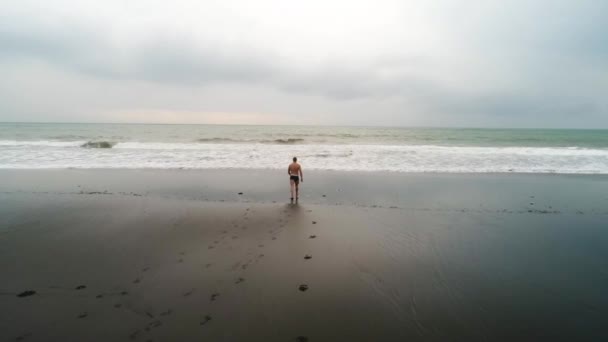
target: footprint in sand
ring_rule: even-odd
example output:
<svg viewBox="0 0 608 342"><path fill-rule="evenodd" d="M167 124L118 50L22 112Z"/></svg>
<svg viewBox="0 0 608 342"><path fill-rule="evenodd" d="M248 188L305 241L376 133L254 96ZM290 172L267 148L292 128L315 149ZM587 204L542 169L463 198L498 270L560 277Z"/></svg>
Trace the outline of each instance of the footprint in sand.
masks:
<svg viewBox="0 0 608 342"><path fill-rule="evenodd" d="M118 308L117 309L122 307L122 304L116 304L115 303L114 308Z"/></svg>
<svg viewBox="0 0 608 342"><path fill-rule="evenodd" d="M132 282L135 284L137 284L141 282L141 280L139 277L137 278Z"/></svg>
<svg viewBox="0 0 608 342"><path fill-rule="evenodd" d="M88 314L87 312L83 312L79 314L78 317L78 318L82 319L80 318L85 318L89 315Z"/></svg>
<svg viewBox="0 0 608 342"><path fill-rule="evenodd" d="M160 320L156 320L156 321L151 322L146 326L145 331L150 331L150 330L158 327L162 325L162 322Z"/></svg>
<svg viewBox="0 0 608 342"><path fill-rule="evenodd" d="M192 290L186 292L181 295L185 297L186 297L191 295L194 291L196 289L192 289Z"/></svg>
<svg viewBox="0 0 608 342"><path fill-rule="evenodd" d="M86 286L84 285L80 285L76 287L75 290L79 290L86 289Z"/></svg>
<svg viewBox="0 0 608 342"><path fill-rule="evenodd" d="M200 322L200 325L204 325L213 319L212 318L210 315L206 315L203 320L203 321Z"/></svg>
<svg viewBox="0 0 608 342"><path fill-rule="evenodd" d="M312 239L316 238L316 235L310 235L309 238Z"/></svg>
<svg viewBox="0 0 608 342"><path fill-rule="evenodd" d="M138 335L142 332L139 330L137 330L135 331L129 335L130 339L133 340L137 339Z"/></svg>
<svg viewBox="0 0 608 342"><path fill-rule="evenodd" d="M22 341L27 338L31 336L33 334L29 333L24 333L26 334L23 334L15 338L16 341Z"/></svg>
<svg viewBox="0 0 608 342"><path fill-rule="evenodd" d="M312 221L312 224L317 224L317 222L316 221Z"/></svg>
<svg viewBox="0 0 608 342"><path fill-rule="evenodd" d="M307 291L309 287L308 285L304 284L303 284L299 286L299 290L303 292Z"/></svg>
<svg viewBox="0 0 608 342"><path fill-rule="evenodd" d="M215 301L220 295L219 293L214 293L210 296L210 300L212 301Z"/></svg>
<svg viewBox="0 0 608 342"><path fill-rule="evenodd" d="M130 294L126 291L122 291L120 294L123 296Z"/></svg>
<svg viewBox="0 0 608 342"><path fill-rule="evenodd" d="M213 265L210 263L209 263L204 266L207 268L208 268Z"/></svg>
<svg viewBox="0 0 608 342"><path fill-rule="evenodd" d="M173 311L170 309L169 309L165 311L160 313L160 316L166 316L170 315Z"/></svg>
<svg viewBox="0 0 608 342"><path fill-rule="evenodd" d="M312 256L308 254L306 255L305 255L304 259L306 259L307 260L312 258Z"/></svg>
<svg viewBox="0 0 608 342"><path fill-rule="evenodd" d="M308 341L308 337L304 336L299 336L294 339L298 342L306 342Z"/></svg>
<svg viewBox="0 0 608 342"><path fill-rule="evenodd" d="M104 298L103 297L104 295L103 294L99 294L95 297L98 299Z"/></svg>
<svg viewBox="0 0 608 342"><path fill-rule="evenodd" d="M146 267L142 269L142 272L145 272L149 270L149 267Z"/></svg>
<svg viewBox="0 0 608 342"><path fill-rule="evenodd" d="M245 281L245 279L241 277L239 277L235 282L235 284L237 284L241 283Z"/></svg>

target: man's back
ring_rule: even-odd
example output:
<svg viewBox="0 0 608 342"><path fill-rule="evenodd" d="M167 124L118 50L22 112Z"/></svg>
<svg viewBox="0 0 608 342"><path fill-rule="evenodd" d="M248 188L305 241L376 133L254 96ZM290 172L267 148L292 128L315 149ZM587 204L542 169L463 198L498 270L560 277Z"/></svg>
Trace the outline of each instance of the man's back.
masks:
<svg viewBox="0 0 608 342"><path fill-rule="evenodd" d="M289 165L288 170L290 175L299 175L301 168L301 167L298 162L293 162Z"/></svg>

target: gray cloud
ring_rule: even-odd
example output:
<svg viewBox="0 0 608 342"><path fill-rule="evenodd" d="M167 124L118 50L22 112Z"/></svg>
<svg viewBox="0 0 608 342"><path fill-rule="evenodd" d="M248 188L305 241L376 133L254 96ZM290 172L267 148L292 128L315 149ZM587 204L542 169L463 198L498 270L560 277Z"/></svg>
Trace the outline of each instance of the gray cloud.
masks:
<svg viewBox="0 0 608 342"><path fill-rule="evenodd" d="M591 119L589 126L608 125L607 101L603 95L608 89L608 30L604 24L608 18L597 10L607 7L601 2L588 1L577 7L563 2L557 2L545 12L545 21L536 16L540 7L521 5L511 7L522 12L511 12L453 29L454 44L446 47L443 53L386 51L385 58L375 57L363 60L345 58L343 54L336 58L308 63L286 58L278 46L271 48L254 44L223 44L221 36L214 40L196 38L182 33L153 31L141 38L119 42L108 36L106 28L77 21L67 21L60 25L50 25L34 17L12 18L0 26L0 70L30 61L41 62L70 74L78 75L105 82L148 82L195 89L223 85L270 88L276 90L277 103L296 97L300 102L292 105L306 107L310 97L324 97L337 112L351 110L351 101L367 101L368 112L357 112L356 122L373 122L378 115L370 104L386 101L391 103L389 117L394 118L396 124L412 122L398 116L434 117L429 122L469 125L500 123L516 126L536 125L565 126L579 122L575 116ZM20 107L13 99L3 99L2 111L18 112ZM234 102L247 96L233 92ZM149 93L150 97L165 96L161 93ZM114 101L100 94L104 101ZM220 104L213 110L222 111ZM311 111L318 111L318 107L311 107ZM338 113L336 117L349 117Z"/></svg>

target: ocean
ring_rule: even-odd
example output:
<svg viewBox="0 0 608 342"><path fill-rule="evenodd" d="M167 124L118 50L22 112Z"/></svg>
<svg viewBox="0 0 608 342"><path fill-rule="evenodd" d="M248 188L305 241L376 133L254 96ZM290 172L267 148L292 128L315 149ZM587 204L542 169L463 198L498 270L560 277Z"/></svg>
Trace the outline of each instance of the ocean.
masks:
<svg viewBox="0 0 608 342"><path fill-rule="evenodd" d="M70 124L0 123L0 169L94 168L227 169L284 169L295 155L307 170L422 172L473 173L549 173L572 174L608 174L608 130L505 129L417 128L290 126L178 125L148 124Z"/></svg>

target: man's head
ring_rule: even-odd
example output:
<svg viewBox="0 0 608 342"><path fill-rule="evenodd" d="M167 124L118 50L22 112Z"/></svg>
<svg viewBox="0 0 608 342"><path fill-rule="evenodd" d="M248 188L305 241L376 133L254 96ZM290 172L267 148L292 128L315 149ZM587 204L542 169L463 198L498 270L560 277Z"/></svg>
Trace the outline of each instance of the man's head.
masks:
<svg viewBox="0 0 608 342"><path fill-rule="evenodd" d="M293 162L297 162L297 157L293 157Z"/></svg>

